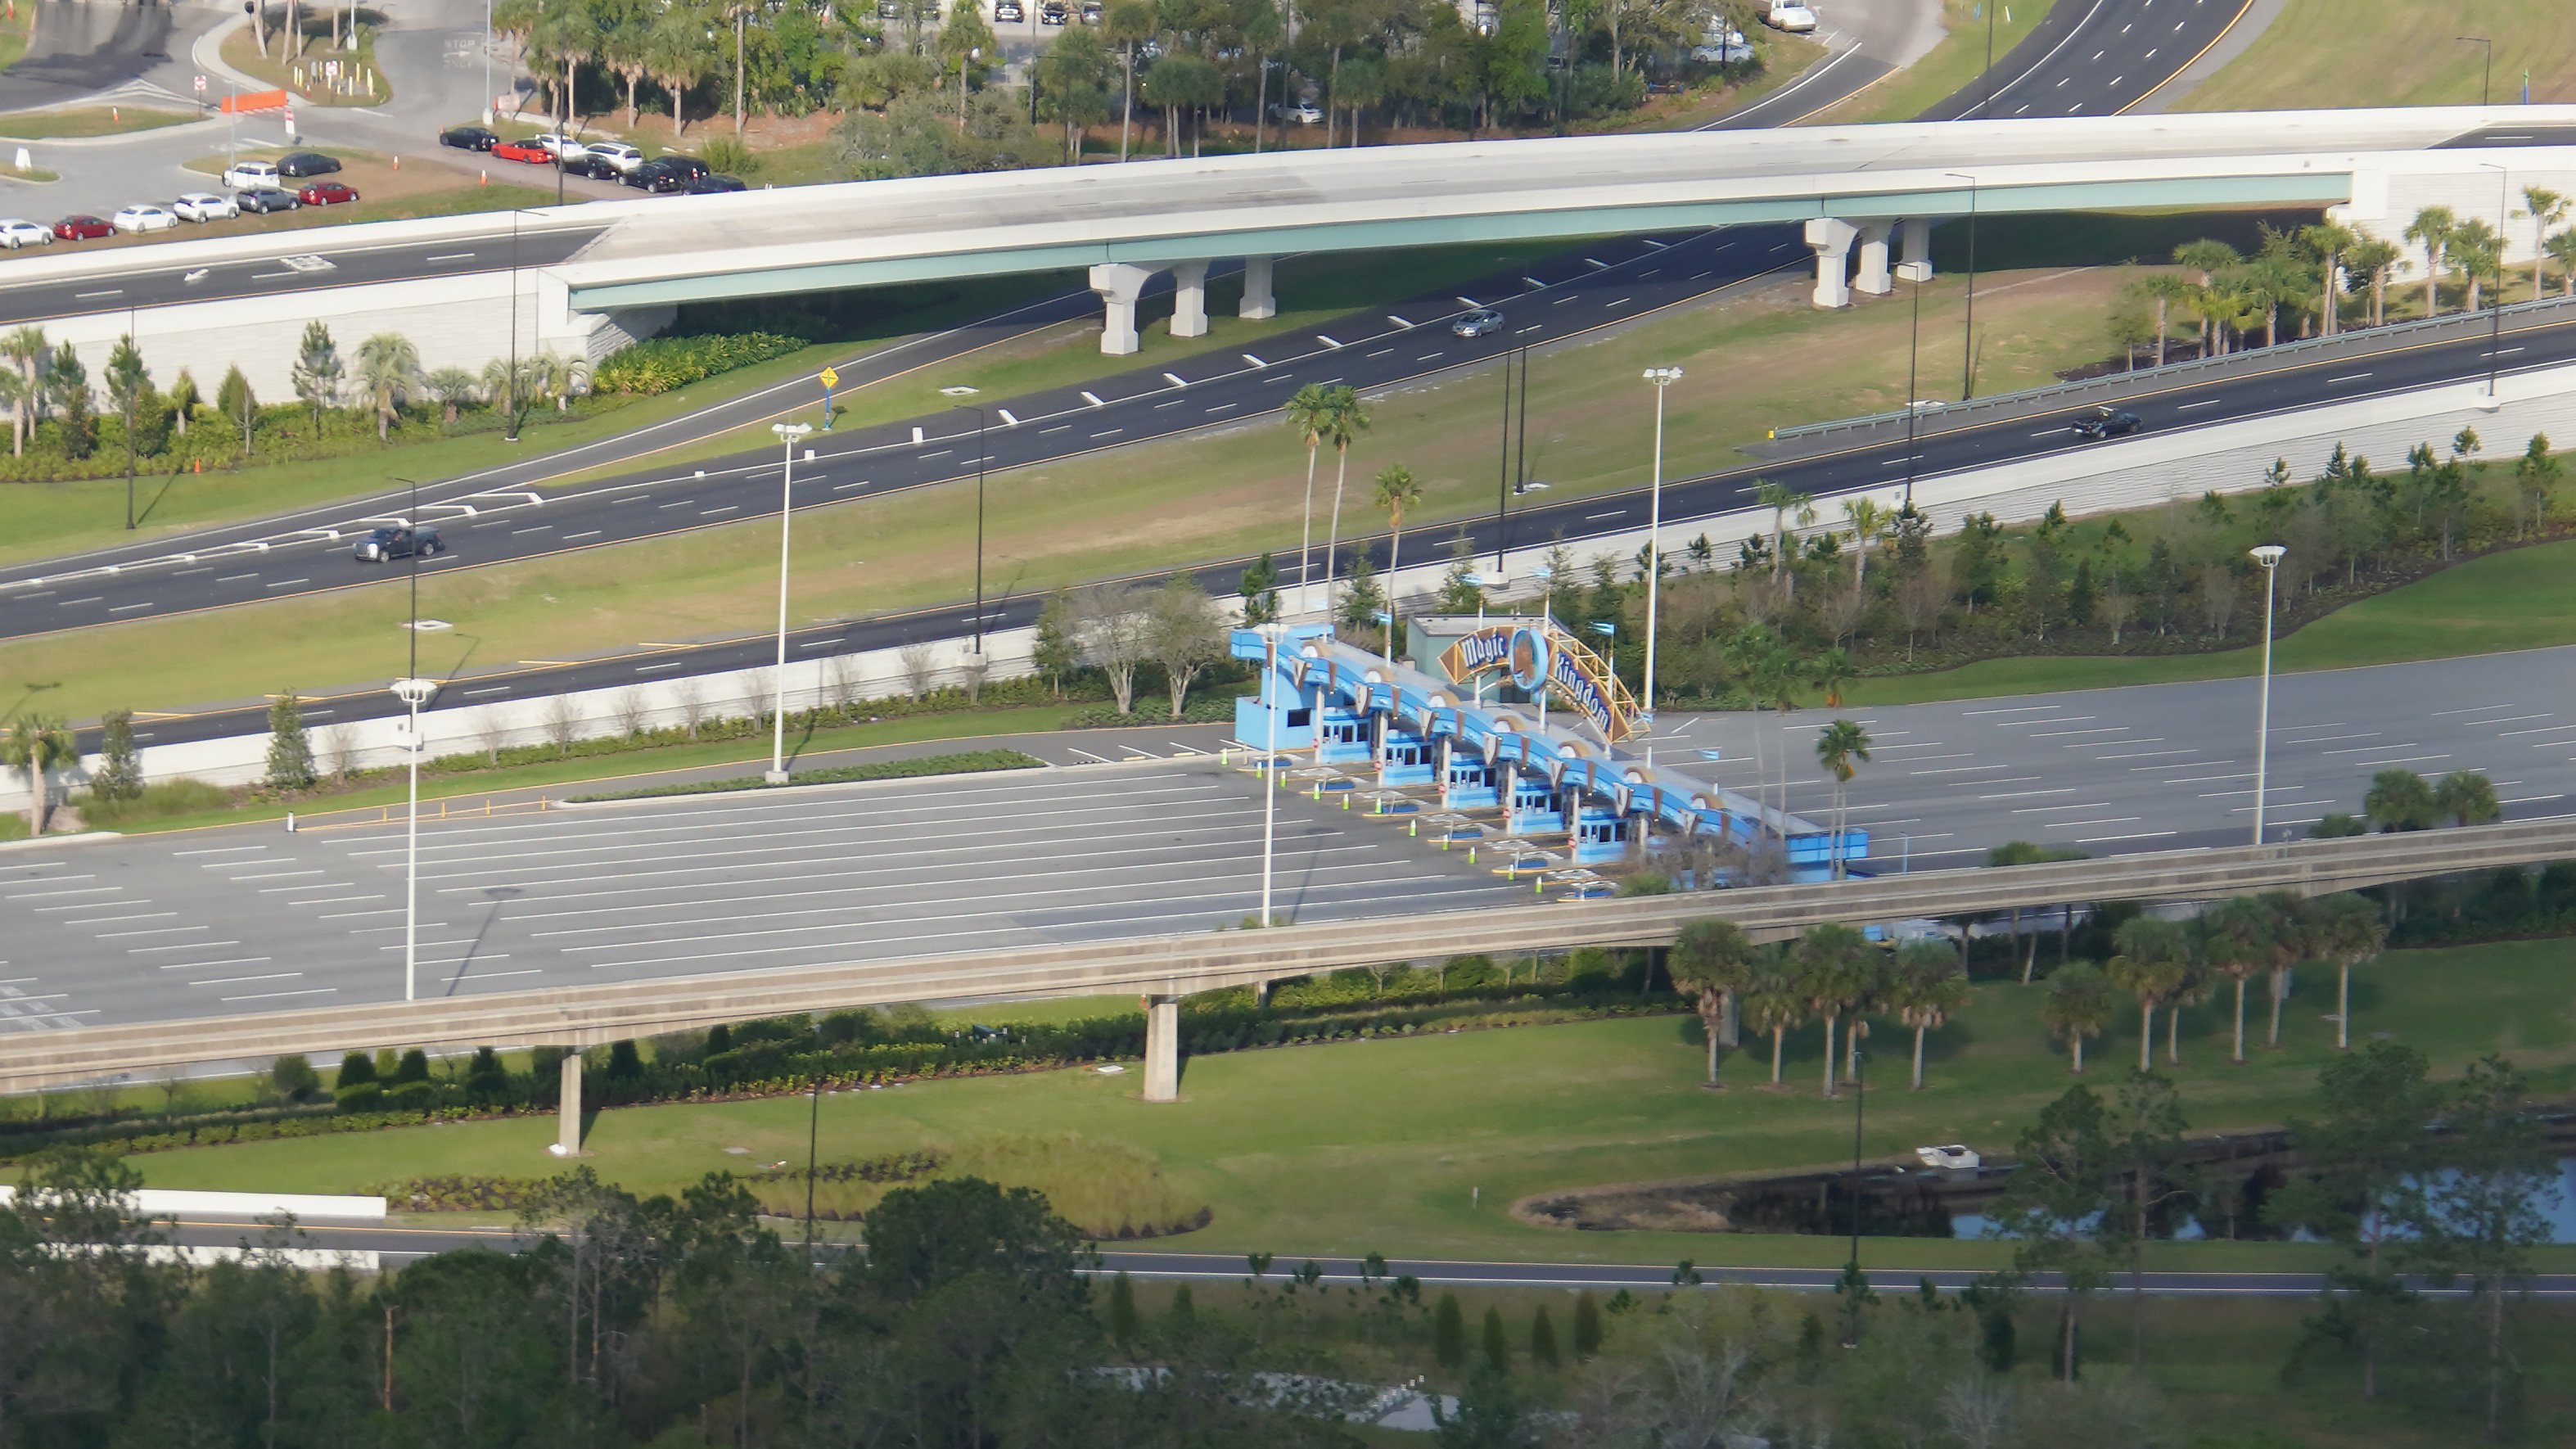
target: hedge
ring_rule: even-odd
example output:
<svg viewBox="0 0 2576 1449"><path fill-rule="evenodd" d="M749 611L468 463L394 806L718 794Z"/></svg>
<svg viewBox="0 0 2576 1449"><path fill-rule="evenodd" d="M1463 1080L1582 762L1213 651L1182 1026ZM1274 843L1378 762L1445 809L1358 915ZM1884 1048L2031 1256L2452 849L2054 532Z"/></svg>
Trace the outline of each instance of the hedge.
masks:
<svg viewBox="0 0 2576 1449"><path fill-rule="evenodd" d="M659 394L729 371L785 355L807 345L798 339L769 332L660 337L629 344L608 355L592 372L592 387L595 392L646 395Z"/></svg>

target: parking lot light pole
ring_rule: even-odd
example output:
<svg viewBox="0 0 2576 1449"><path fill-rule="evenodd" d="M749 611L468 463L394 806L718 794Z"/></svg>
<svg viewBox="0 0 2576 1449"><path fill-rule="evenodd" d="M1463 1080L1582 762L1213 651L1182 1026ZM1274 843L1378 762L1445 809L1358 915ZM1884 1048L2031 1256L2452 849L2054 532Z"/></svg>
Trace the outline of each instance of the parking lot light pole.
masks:
<svg viewBox="0 0 2576 1449"><path fill-rule="evenodd" d="M1668 387L1683 376L1680 367L1659 367L1647 369L1642 376L1654 385L1656 400L1648 547L1648 603L1643 670L1644 697L1642 703L1645 731L1651 737L1655 712L1658 617L1661 567L1660 532L1660 506L1663 471L1665 396ZM1652 763L1652 738L1646 746L1648 765Z"/></svg>
<svg viewBox="0 0 2576 1449"><path fill-rule="evenodd" d="M1277 718L1286 705L1280 697L1277 666L1278 636L1282 625L1274 620L1261 625L1265 638L1265 673L1261 688L1267 697L1264 758L1259 778L1264 788L1263 847L1259 923L1265 929L1273 922L1273 874L1275 855L1275 821L1276 799L1280 786L1277 777Z"/></svg>
<svg viewBox="0 0 2576 1449"><path fill-rule="evenodd" d="M783 754L787 645L788 595L792 502L792 471L796 444L812 432L812 425L800 422L772 424L772 432L782 440L782 479L781 538L778 621L773 710L773 762L763 779L770 785L783 785L787 780Z"/></svg>
<svg viewBox="0 0 2576 1449"><path fill-rule="evenodd" d="M1970 206L1965 279L1965 319L1963 327L1963 371L1962 402L1974 399L1974 375L1973 316L1976 267L1976 244L1979 214L1979 187L1976 177L1963 173L1944 173L1948 178L1966 181L1969 186Z"/></svg>
<svg viewBox="0 0 2576 1449"><path fill-rule="evenodd" d="M2264 633L2258 715L2257 781L2254 802L2252 843L2260 845L2263 839L2267 778L2269 695L2274 627L2274 602L2277 567L2287 551L2283 546L2267 544L2253 548L2249 553L2264 570L2266 583Z"/></svg>
<svg viewBox="0 0 2576 1449"><path fill-rule="evenodd" d="M417 1000L417 910L419 797L418 792L420 760L423 752L420 730L420 708L436 693L436 682L414 676L394 681L392 691L408 710L408 732L406 742L409 781L406 859L406 895L404 941L404 1001Z"/></svg>

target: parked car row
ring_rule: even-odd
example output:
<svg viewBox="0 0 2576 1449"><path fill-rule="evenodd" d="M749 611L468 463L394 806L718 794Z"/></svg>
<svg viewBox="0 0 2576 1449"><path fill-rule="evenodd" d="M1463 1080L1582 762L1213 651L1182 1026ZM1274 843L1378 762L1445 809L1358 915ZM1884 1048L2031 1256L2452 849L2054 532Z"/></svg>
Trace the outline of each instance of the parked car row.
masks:
<svg viewBox="0 0 2576 1449"><path fill-rule="evenodd" d="M705 163L689 156L667 155L648 160L637 147L620 141L578 139L557 133L544 133L521 140L507 140L482 126L458 126L440 133L441 145L488 154L497 159L523 164L559 167L565 174L618 183L657 194L702 194L747 190L739 179L714 174Z"/></svg>
<svg viewBox="0 0 2576 1449"><path fill-rule="evenodd" d="M235 218L246 213L264 215L311 206L330 206L358 201L361 193L344 183L323 179L291 191L273 184L247 184L229 195L205 191L185 193L168 203L134 203L106 217L76 212L50 225L24 219L0 219L0 245L12 250L51 244L54 240L97 240L119 234L146 234L175 228L181 222L205 223ZM226 180L229 185L236 175L228 171ZM269 163L242 163L247 166L265 166Z"/></svg>

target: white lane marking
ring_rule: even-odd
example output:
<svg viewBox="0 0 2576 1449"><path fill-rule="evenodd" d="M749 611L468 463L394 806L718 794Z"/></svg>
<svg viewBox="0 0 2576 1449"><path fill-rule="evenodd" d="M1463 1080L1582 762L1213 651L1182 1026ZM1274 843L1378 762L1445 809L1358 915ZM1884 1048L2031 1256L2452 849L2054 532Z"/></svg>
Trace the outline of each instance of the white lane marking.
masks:
<svg viewBox="0 0 2576 1449"><path fill-rule="evenodd" d="M1400 328L1411 328L1417 325L1396 314L1386 314L1388 320Z"/></svg>
<svg viewBox="0 0 2576 1449"><path fill-rule="evenodd" d="M472 252L431 255L424 258L424 262L431 263L472 259L476 254Z"/></svg>
<svg viewBox="0 0 2576 1449"><path fill-rule="evenodd" d="M1174 388L1182 388L1189 385L1186 380L1171 372L1165 371L1162 375Z"/></svg>
<svg viewBox="0 0 2576 1449"><path fill-rule="evenodd" d="M2334 385L2362 380L2374 375L2369 372L2363 372L2326 379L2329 385Z"/></svg>
<svg viewBox="0 0 2576 1449"><path fill-rule="evenodd" d="M1087 404L1095 408L1105 406L1104 401L1094 393L1086 390L1079 393Z"/></svg>
<svg viewBox="0 0 2576 1449"><path fill-rule="evenodd" d="M277 582L264 585L264 590L271 590L310 583L308 578L297 578Z"/></svg>
<svg viewBox="0 0 2576 1449"><path fill-rule="evenodd" d="M2204 400L2178 405L2175 411L2184 411L2218 405L2224 400L2219 398L2212 398Z"/></svg>
<svg viewBox="0 0 2576 1449"><path fill-rule="evenodd" d="M80 300L117 296L122 294L122 289L111 289L107 290L75 294L75 299Z"/></svg>

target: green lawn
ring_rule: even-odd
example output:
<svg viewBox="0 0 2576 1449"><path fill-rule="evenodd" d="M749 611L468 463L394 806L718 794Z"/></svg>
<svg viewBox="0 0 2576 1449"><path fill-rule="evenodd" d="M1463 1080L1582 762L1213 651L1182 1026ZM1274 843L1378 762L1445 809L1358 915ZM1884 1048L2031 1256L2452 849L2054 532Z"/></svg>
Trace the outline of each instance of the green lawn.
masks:
<svg viewBox="0 0 2576 1449"><path fill-rule="evenodd" d="M2576 542L2561 542L2505 551L2467 562L2396 590L2353 603L2276 640L2273 666L2279 672L2306 672L2576 644ZM1865 679L1846 691L1851 704L1882 705L2248 676L2261 668L2258 647L2219 652L2164 657L2030 656L1990 660L1936 673Z"/></svg>
<svg viewBox="0 0 2576 1449"><path fill-rule="evenodd" d="M2520 0L2459 0L2436 6L2413 0L2288 0L2281 13L2240 57L2188 94L2178 108L2203 111L2381 106L2472 105L2479 102L2490 49L2458 38L2472 35L2492 39L2492 99L2499 104L2518 101L2526 73L2535 102L2576 101L2576 6Z"/></svg>
<svg viewBox="0 0 2576 1449"><path fill-rule="evenodd" d="M1991 56L1998 64L2047 15L2054 0L1951 0L1942 0L1942 15L1947 34L1923 58L1813 119L1816 125L1906 121L1973 82L1987 68L1990 24L1992 33ZM1986 5L2001 7L1989 14Z"/></svg>
<svg viewBox="0 0 2576 1449"><path fill-rule="evenodd" d="M202 118L196 114L125 105L120 107L94 106L0 116L0 136L29 139L68 139L133 133L189 123Z"/></svg>
<svg viewBox="0 0 2576 1449"><path fill-rule="evenodd" d="M1839 1262L1841 1246L1818 1238L1571 1233L1523 1224L1506 1211L1516 1198L1582 1186L1830 1165L1848 1155L1852 1103L1819 1101L1816 1031L1803 1029L1789 1046L1787 1091L1767 1089L1767 1049L1732 1056L1721 1095L1700 1086L1701 1054L1669 1016L1226 1054L1189 1061L1178 1105L1141 1103L1135 1078L1080 1070L916 1085L823 1099L821 1153L835 1160L1010 1134L1072 1134L1149 1151L1179 1188L1214 1204L1212 1226L1174 1245L1215 1252L1485 1254L1520 1260ZM2384 1033L2426 1049L2446 1072L2489 1048L2514 1057L2545 1096L2576 1090L2576 1016L2566 984L2571 944L2555 941L2393 954L2356 977L2356 1036ZM1905 1034L1880 1023L1866 1138L1872 1156L1898 1156L1925 1141L1963 1141L1999 1153L2070 1077L2037 1018L2042 992L2006 983L1979 986L1973 1006L1933 1037L1927 1091L1902 1091ZM146 1155L133 1159L154 1186L320 1192L428 1173L547 1174L552 1119L532 1118ZM802 1158L808 1105L787 1099L618 1110L599 1114L588 1140L598 1172L638 1188L671 1189L739 1160L722 1149L745 1146L754 1161ZM2315 1072L2331 1054L2332 976L2302 971L2282 1052L2257 1051L2246 1067L2227 1065L2224 1006L2187 1011L2181 1086L2197 1129L2276 1124L2309 1102ZM2157 1255L2173 1266L2315 1261L2314 1250L2212 1242L2164 1246ZM1994 1261L1993 1244L1908 1239L1872 1247L1879 1265L1933 1266ZM2136 1053L2131 1023L2094 1045L2092 1081L2107 1089Z"/></svg>
<svg viewBox="0 0 2576 1449"><path fill-rule="evenodd" d="M1561 498L1645 484L1652 391L1634 380L1647 364L1680 363L1694 380L1672 390L1667 465L1675 473L1743 462L1738 446L1786 420L1864 413L1902 401L1909 311L1891 302L1820 314L1805 304L1803 287L1789 286L1686 307L1534 357L1528 400L1528 467ZM1296 547L1306 454L1275 418L993 476L986 540L986 573L1000 591L1019 593L1183 563ZM758 523L433 577L422 584L422 609L458 627L422 640L424 670L435 672L766 628L774 615L776 534ZM309 693L384 677L402 636L403 590L379 587L0 644L0 677L62 681L49 706L78 719L115 707L164 708L289 689ZM792 613L818 622L963 598L972 589L974 489L960 482L800 514ZM1375 425L1353 452L1344 534L1371 528L1366 481L1390 463L1405 462L1424 483L1424 503L1409 515L1408 552L1439 547L1439 524L1492 506L1498 372L1474 368L1399 390L1374 404ZM1982 376L1994 387L2024 386L2099 354L2093 325L2118 277L2103 271L1992 276L1981 281ZM1957 283L1933 282L1926 295L1925 357L1942 355L1938 320L1956 316ZM1334 461L1324 458L1316 534L1324 534Z"/></svg>

